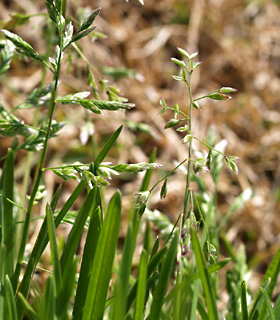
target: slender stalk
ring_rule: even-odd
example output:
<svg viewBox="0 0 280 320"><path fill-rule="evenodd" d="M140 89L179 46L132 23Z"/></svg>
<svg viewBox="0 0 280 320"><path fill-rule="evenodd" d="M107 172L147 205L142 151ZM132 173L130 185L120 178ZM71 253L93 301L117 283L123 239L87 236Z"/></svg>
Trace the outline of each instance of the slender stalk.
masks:
<svg viewBox="0 0 280 320"><path fill-rule="evenodd" d="M191 161L191 159L187 158L185 159L181 162L171 171L163 178L156 182L153 186L149 191L152 192L157 185L168 178L171 175L184 163L187 161Z"/></svg>
<svg viewBox="0 0 280 320"><path fill-rule="evenodd" d="M61 64L62 54L61 50L60 50L58 58L57 67L57 71L54 75L55 85L52 94L48 116L48 124L47 131L41 154L40 160L37 169L37 173L35 179L28 206L24 225L23 227L23 231L21 243L19 250L17 262L15 272L13 276L13 287L15 291L18 283L24 255L27 242L32 210L33 208L34 202L40 183L42 177L44 164L46 156L48 141L50 137L51 131L51 125L53 117L56 102L55 102L59 76L60 74L60 68ZM62 48L62 36L60 33L60 40L59 42L60 48Z"/></svg>
<svg viewBox="0 0 280 320"><path fill-rule="evenodd" d="M184 219L185 219L187 215L189 196L190 198L190 188L191 168L191 163L190 158L191 160L192 144L192 138L189 142L188 155L188 164L187 171L186 186L184 204ZM192 106L193 102L191 88L191 80L192 72L190 72L189 81L189 83L186 82L188 86L189 96L190 103L189 106L189 129L190 135L192 132Z"/></svg>

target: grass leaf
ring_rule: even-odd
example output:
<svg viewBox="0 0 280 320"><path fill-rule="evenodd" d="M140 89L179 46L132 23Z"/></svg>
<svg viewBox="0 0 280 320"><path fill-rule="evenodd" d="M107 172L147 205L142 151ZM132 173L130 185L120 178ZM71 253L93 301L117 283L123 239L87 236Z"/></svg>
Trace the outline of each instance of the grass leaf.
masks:
<svg viewBox="0 0 280 320"><path fill-rule="evenodd" d="M26 299L29 291L31 280L37 264L43 252L49 241L48 236L47 222L46 217L38 235L34 246L29 259L24 275L20 285L19 290ZM55 219L55 224L56 228L60 223L75 201L85 186L85 182L81 181L66 202L62 208L59 212ZM17 306L18 310L18 314L22 316L23 312L22 306L18 304Z"/></svg>
<svg viewBox="0 0 280 320"><path fill-rule="evenodd" d="M270 298L266 290L261 287L261 290L264 296L264 300L266 304L268 311L270 317L268 318L271 320L276 320L275 314L271 304ZM259 319L265 319L260 317L262 317L262 315L261 315L260 315Z"/></svg>
<svg viewBox="0 0 280 320"><path fill-rule="evenodd" d="M205 259L199 242L198 237L195 230L191 227L191 236L193 247L194 252L195 254L197 265L201 280L205 295L205 298L208 311L209 320L214 320L218 319L218 314L215 296L213 290L213 288L206 265Z"/></svg>
<svg viewBox="0 0 280 320"><path fill-rule="evenodd" d="M143 313L145 298L146 294L146 290L147 270L147 252L143 251L141 255L139 267L138 276L138 281L136 299L136 303L134 316L134 320L142 320L143 318Z"/></svg>
<svg viewBox="0 0 280 320"><path fill-rule="evenodd" d="M272 297L273 292L276 285L280 270L280 249L279 249L272 260L263 278L260 289L261 291L261 287L265 284L268 279L270 279L270 281L269 285L267 289L267 293L270 298ZM264 319L268 314L268 310L264 304L260 313L260 317Z"/></svg>
<svg viewBox="0 0 280 320"><path fill-rule="evenodd" d="M48 231L50 241L51 257L52 257L53 271L55 283L55 292L56 296L57 296L61 289L62 285L62 278L58 251L56 239L55 225L52 211L49 205L47 203L46 210L46 215L47 219Z"/></svg>
<svg viewBox="0 0 280 320"><path fill-rule="evenodd" d="M186 289L192 282L200 278L200 273L198 272L188 277L183 281L179 284L176 285L176 287L174 287L165 299L165 302L169 300L176 294L178 290ZM228 263L232 260L229 258L227 258L223 260L211 265L207 266L207 270L209 274L219 271L222 268Z"/></svg>
<svg viewBox="0 0 280 320"><path fill-rule="evenodd" d="M75 258L73 262L73 260L69 260L64 270L62 280L62 288L57 299L56 306L56 318L59 319L67 319L67 313L69 305L70 300L74 292L75 282L76 278L76 274L78 263L78 258Z"/></svg>
<svg viewBox="0 0 280 320"><path fill-rule="evenodd" d="M114 133L109 139L105 145L96 158L94 162L94 165L97 166L102 162L112 147L116 141L121 131L122 131L123 125L121 125Z"/></svg>
<svg viewBox="0 0 280 320"><path fill-rule="evenodd" d="M12 286L8 275L6 275L5 278L5 292L6 300L8 307L9 319L17 320L18 319L16 306L16 302Z"/></svg>
<svg viewBox="0 0 280 320"><path fill-rule="evenodd" d="M274 311L275 315L277 318L278 319L280 319L280 294L279 294L276 300L274 307Z"/></svg>
<svg viewBox="0 0 280 320"><path fill-rule="evenodd" d="M147 280L151 278L154 272L165 255L167 250L167 247L165 246L158 252L153 255L150 260L148 264L147 276ZM131 289L128 295L127 300L127 311L129 310L133 302L136 298L137 292L138 280L137 280Z"/></svg>
<svg viewBox="0 0 280 320"><path fill-rule="evenodd" d="M13 201L14 185L14 160L13 151L9 148L5 163L4 172L4 177L3 194L5 198L3 198L3 206L2 229L2 242L6 248L6 255L5 262L6 268L5 272L11 279L14 269L14 233L13 210L13 204L6 199Z"/></svg>
<svg viewBox="0 0 280 320"><path fill-rule="evenodd" d="M53 277L51 274L47 280L42 301L41 316L42 320L54 320L55 318L55 311L56 307L55 298L55 282Z"/></svg>
<svg viewBox="0 0 280 320"><path fill-rule="evenodd" d="M116 246L118 241L118 236L121 217L121 195L119 191L116 192L111 199L107 210L102 229L99 236L98 243L91 271L91 276L89 282L89 286L85 303L82 320L97 319L102 319L110 280L111 276L113 260L115 255Z"/></svg>
<svg viewBox="0 0 280 320"><path fill-rule="evenodd" d="M115 283L113 294L114 299L114 303L112 307L112 319L114 320L123 319L125 314L127 297L126 291L127 293L129 279L131 272L132 259L134 250L132 243L132 227L129 223L127 230L124 246L122 252L122 257L118 274L117 279Z"/></svg>
<svg viewBox="0 0 280 320"><path fill-rule="evenodd" d="M0 244L0 319L4 319L5 298L5 292L4 288L5 284L5 271L6 267L5 262L6 264L6 248L4 244Z"/></svg>
<svg viewBox="0 0 280 320"><path fill-rule="evenodd" d="M262 291L261 288L267 290L268 287L270 282L270 279L267 279L267 280L260 289L255 299L255 301L252 309L249 316L249 320L255 320L259 319L259 316L263 305L264 299L263 289Z"/></svg>
<svg viewBox="0 0 280 320"><path fill-rule="evenodd" d="M81 237L84 230L84 226L88 217L93 211L95 208L95 204L96 186L90 190L79 211L77 217L73 226L69 234L62 254L60 259L62 276L67 266L67 263L71 263L78 246Z"/></svg>
<svg viewBox="0 0 280 320"><path fill-rule="evenodd" d="M177 250L179 238L178 232L175 232L172 241L168 250L166 256L165 260L163 262L162 267L160 271L159 277L155 290L150 312L149 319L154 320L160 319L162 309L164 300L164 296L166 292L168 283L170 277L171 271L173 265Z"/></svg>
<svg viewBox="0 0 280 320"><path fill-rule="evenodd" d="M247 282L243 281L241 287L241 310L242 320L248 320L248 313L247 300L247 296L246 283Z"/></svg>
<svg viewBox="0 0 280 320"><path fill-rule="evenodd" d="M275 255L268 268L263 278L261 286L263 286L267 280L267 279L271 278L270 279L269 287L267 288L267 292L270 298L272 297L273 292L276 285L277 281L280 271L280 248Z"/></svg>
<svg viewBox="0 0 280 320"><path fill-rule="evenodd" d="M18 298L22 306L25 311L25 312L28 317L28 319L33 320L38 320L40 319L34 310L28 302L23 296L20 292L18 295ZM48 320L52 320L53 318L49 317ZM46 318L42 318L42 320L44 319L48 319Z"/></svg>
<svg viewBox="0 0 280 320"><path fill-rule="evenodd" d="M82 318L82 313L87 294L91 268L95 255L97 244L99 237L102 225L101 211L99 206L91 216L86 240L85 244L80 272L78 284L73 311L73 318L78 320Z"/></svg>

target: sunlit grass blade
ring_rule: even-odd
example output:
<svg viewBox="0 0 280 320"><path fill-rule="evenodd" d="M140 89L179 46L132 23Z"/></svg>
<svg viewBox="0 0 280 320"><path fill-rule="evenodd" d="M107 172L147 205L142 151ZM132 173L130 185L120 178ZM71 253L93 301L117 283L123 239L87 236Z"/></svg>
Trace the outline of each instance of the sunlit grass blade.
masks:
<svg viewBox="0 0 280 320"><path fill-rule="evenodd" d="M192 301L191 312L190 320L196 320L196 318L198 299L200 283L200 280L198 279L194 281L194 289L192 297Z"/></svg>
<svg viewBox="0 0 280 320"><path fill-rule="evenodd" d="M48 237L47 220L45 219L42 225L29 259L23 278L20 285L19 290L26 299L29 291L31 280L37 264L44 250L48 243L49 239ZM71 195L62 208L59 212L55 219L55 224L56 228L60 223L75 201L85 186L85 182L81 181ZM21 305L17 303L18 314L22 316L23 314L23 309Z"/></svg>
<svg viewBox="0 0 280 320"><path fill-rule="evenodd" d="M122 131L123 125L121 125L114 133L109 139L106 143L105 145L96 158L93 164L98 166L104 159L116 141L121 131Z"/></svg>
<svg viewBox="0 0 280 320"><path fill-rule="evenodd" d="M163 247L159 252L155 253L154 254L151 258L148 264L147 277L148 280L153 274L156 269L162 260L166 253L167 249L167 247ZM129 292L127 299L127 311L129 310L133 302L136 298L138 282L137 280Z"/></svg>
<svg viewBox="0 0 280 320"><path fill-rule="evenodd" d="M50 206L52 211L55 212L56 207L61 194L62 188L62 184L60 184L55 193L52 199Z"/></svg>
<svg viewBox="0 0 280 320"><path fill-rule="evenodd" d="M195 230L191 227L191 236L193 247L194 252L198 269L200 276L201 282L204 290L206 303L208 311L209 320L214 320L218 319L218 314L216 300L214 294L213 288L206 265L205 259L200 245L198 237Z"/></svg>
<svg viewBox="0 0 280 320"><path fill-rule="evenodd" d="M100 207L98 207L91 216L89 227L84 249L78 284L73 311L73 319L77 320L82 318L82 312L86 297L90 276L91 266L94 259L97 244L99 236L101 230L102 222Z"/></svg>
<svg viewBox="0 0 280 320"><path fill-rule="evenodd" d="M136 243L136 241L139 229L140 223L141 222L138 216L138 213L140 209L136 208L135 208L133 212L132 220L133 228L133 247L135 247ZM139 192L148 190L151 178L153 171L152 169L148 169L146 172L141 184L139 191ZM149 162L152 163L155 161L156 157L156 149L154 149L150 156ZM137 203L139 199L138 197L137 201Z"/></svg>
<svg viewBox="0 0 280 320"><path fill-rule="evenodd" d="M68 236L67 241L60 259L62 275L68 262L73 260L74 255L76 251L81 237L84 230L84 226L88 217L92 213L95 208L95 202L96 186L90 190L79 211L77 217L73 226Z"/></svg>
<svg viewBox="0 0 280 320"><path fill-rule="evenodd" d="M171 243L169 248L168 249L165 260L163 262L160 272L158 281L155 290L150 312L149 319L154 320L160 319L161 315L161 311L163 306L164 296L166 292L168 284L170 278L171 270L173 265L177 250L179 238L178 232L175 232Z"/></svg>
<svg viewBox="0 0 280 320"><path fill-rule="evenodd" d="M264 287L267 282L268 279L271 279L267 288L267 292L270 298L271 298L278 278L280 270L280 248L275 255L268 268L263 278L261 285L261 287ZM259 311L262 318L265 318L266 315L268 315L268 311L265 304L264 306L263 304L263 308ZM254 305L250 314L251 316L257 302L257 297L254 304ZM258 293L260 293L261 288L260 288Z"/></svg>
<svg viewBox="0 0 280 320"><path fill-rule="evenodd" d="M165 299L165 303L166 302L172 298L176 293L179 290L187 289L192 282L200 278L200 273L198 272L184 279L181 283L176 285L176 287L174 287ZM229 258L227 258L223 260L211 265L207 266L207 270L209 274L216 272L223 268L226 264L230 262L232 260Z"/></svg>
<svg viewBox="0 0 280 320"><path fill-rule="evenodd" d="M280 269L280 248L275 255L268 268L263 278L261 286L263 286L269 277L270 279L270 283L268 289L267 287L267 292L270 298L271 298L274 289L279 275Z"/></svg>
<svg viewBox="0 0 280 320"><path fill-rule="evenodd" d="M132 227L129 223L126 235L124 246L122 252L122 257L118 274L117 279L115 283L113 294L114 300L112 307L112 319L114 320L123 319L125 314L126 306L128 284L131 271L132 260L134 249L132 245Z"/></svg>
<svg viewBox="0 0 280 320"><path fill-rule="evenodd" d="M150 225L149 221L146 221L146 226L144 238L144 242L143 246L144 250L146 250L148 255L150 254L152 246L152 238Z"/></svg>
<svg viewBox="0 0 280 320"><path fill-rule="evenodd" d="M207 311L205 309L205 305L200 302L202 301L198 300L197 309L202 320L209 320L209 317Z"/></svg>
<svg viewBox="0 0 280 320"><path fill-rule="evenodd" d="M53 276L52 275L47 279L46 283L42 301L41 318L43 320L54 320L55 318L55 311L56 307L55 298L55 284Z"/></svg>
<svg viewBox="0 0 280 320"><path fill-rule="evenodd" d="M277 319L280 319L280 293L277 298L273 309L274 309L274 312Z"/></svg>
<svg viewBox="0 0 280 320"><path fill-rule="evenodd" d="M16 320L18 319L17 311L16 306L16 302L12 286L8 275L6 275L5 278L5 295L8 308L9 319Z"/></svg>
<svg viewBox="0 0 280 320"><path fill-rule="evenodd" d="M82 319L84 320L95 319L102 319L103 314L112 270L112 266L115 254L116 247L118 240L118 236L121 217L121 195L119 191L116 192L111 199L107 210L102 229L99 237L95 255L91 271L91 275Z"/></svg>
<svg viewBox="0 0 280 320"><path fill-rule="evenodd" d="M33 320L44 320L48 318L42 318L40 319L34 310L28 302L23 296L20 292L18 295L18 299L21 304L23 309L28 317L28 319ZM54 320L51 317L47 319L50 320Z"/></svg>
<svg viewBox="0 0 280 320"><path fill-rule="evenodd" d="M266 304L269 316L269 319L272 320L276 320L275 314L271 304L270 298L266 290L262 288L261 289L262 294L263 292L264 298L265 304ZM261 314L260 317L260 319L264 319L265 318L261 318L262 316Z"/></svg>
<svg viewBox="0 0 280 320"><path fill-rule="evenodd" d="M151 169L147 170L145 175L142 181L141 186L139 190L139 191L143 191L148 190L151 178L153 171L154 170ZM156 158L157 150L155 149L154 148L151 154L149 159L149 163L151 163L155 162Z"/></svg>
<svg viewBox="0 0 280 320"><path fill-rule="evenodd" d="M5 263L6 269L6 274L11 278L14 271L14 235L13 212L13 204L6 199L13 200L14 186L14 160L13 151L9 148L3 172L4 176L3 194L5 198L3 198L3 205L2 228L2 242L6 247L6 259Z"/></svg>
<svg viewBox="0 0 280 320"><path fill-rule="evenodd" d="M247 294L246 283L247 282L243 281L241 287L241 310L242 320L248 320L248 313L247 298Z"/></svg>
<svg viewBox="0 0 280 320"><path fill-rule="evenodd" d="M0 244L0 319L4 319L5 298L4 283L5 285L5 272L6 252L6 248L4 244Z"/></svg>
<svg viewBox="0 0 280 320"><path fill-rule="evenodd" d="M238 319L241 317L240 310L240 288L236 287L236 279L234 276L233 272L230 270L228 270L226 276L226 284L227 292L229 293L230 301L228 304L228 310L229 314L231 314L233 319Z"/></svg>
<svg viewBox="0 0 280 320"><path fill-rule="evenodd" d="M263 278L261 286L265 283L267 279L271 279L269 285L267 289L267 293L270 298L272 297L273 292L276 285L280 270L280 248L275 255L268 268ZM260 317L264 319L267 316L268 312L264 305L261 311L260 316Z"/></svg>
<svg viewBox="0 0 280 320"><path fill-rule="evenodd" d="M151 250L150 256L150 260L157 252L159 247L159 237L157 237Z"/></svg>
<svg viewBox="0 0 280 320"><path fill-rule="evenodd" d="M76 273L78 264L78 258L75 258L73 262L70 260L67 264L65 269L63 273L62 284L62 288L56 301L56 315L57 319L66 319L67 317L67 311L69 306L70 300L74 292L75 282Z"/></svg>
<svg viewBox="0 0 280 320"><path fill-rule="evenodd" d="M146 291L147 270L147 252L143 251L141 255L139 267L138 276L138 281L136 299L135 311L134 316L134 320L142 320L143 318L143 312L145 299Z"/></svg>
<svg viewBox="0 0 280 320"><path fill-rule="evenodd" d="M62 285L62 278L58 251L56 239L55 225L54 223L53 214L51 209L49 205L47 203L46 209L47 223L48 227L48 231L50 243L51 254L55 284L55 288L56 296L57 296L61 289Z"/></svg>
<svg viewBox="0 0 280 320"><path fill-rule="evenodd" d="M252 309L249 315L249 320L255 320L259 319L259 317L262 307L263 307L264 297L263 291L260 289L255 299L255 301ZM267 279L267 280L262 287L263 289L267 290L268 287L270 282L270 279Z"/></svg>

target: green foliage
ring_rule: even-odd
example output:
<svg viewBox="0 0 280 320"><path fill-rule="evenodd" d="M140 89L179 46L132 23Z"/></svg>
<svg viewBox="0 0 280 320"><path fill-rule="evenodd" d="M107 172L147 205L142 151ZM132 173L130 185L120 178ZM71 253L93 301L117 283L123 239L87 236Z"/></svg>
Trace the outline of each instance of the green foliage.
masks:
<svg viewBox="0 0 280 320"><path fill-rule="evenodd" d="M184 135L182 142L188 150L187 157L154 185L150 186L153 171L161 166L156 160L156 150L153 151L148 162L112 164L104 161L113 149L123 129L122 124L104 144L96 148L91 120L87 118L88 130L95 156L89 164L78 162L60 164L55 167L46 167L48 141L56 136L66 123L55 121L57 107L60 103L65 108L79 105L99 117L104 111L123 111L131 109L134 105L121 96L119 89L98 75L100 88L95 80L95 71L76 42L92 33L96 27L93 23L100 13L100 8L95 10L76 26L66 14L66 0L46 0L49 21L57 28L52 30L50 48L55 44L55 52L48 52L47 60L18 35L6 29L1 30L6 39L0 42L1 55L0 74L7 77L15 53L40 62L44 72L51 72L54 80L45 84L43 75L41 84L30 93L23 102L10 109L0 104L0 134L14 139L3 160L4 164L0 180L0 213L1 221L0 238L0 319L64 319L163 319L195 319L199 314L202 319L219 320L219 271L226 266L226 288L229 298L226 319L278 319L280 312L280 301L279 296L273 308L271 301L280 270L280 251L277 252L268 269L252 305L248 305L250 293L244 280L247 270L245 251L242 246L236 251L223 234L223 228L230 215L242 207L250 199L252 191L247 190L237 197L222 220L217 211L217 186L224 163L233 173L238 174L237 162L240 157L225 155L226 142L217 140L214 129L210 128L205 141L195 136L192 126L192 112L200 108L198 101L203 99L228 100L236 90L230 87L223 87L193 100L191 86L193 73L202 63L194 61L199 53L189 54L185 49L177 48L184 60L171 59L181 70L180 75L172 76L176 80L185 83L189 94L189 112L183 112L178 104L169 108L164 99L160 99L161 113L169 111L174 115L166 122L165 129L174 129ZM123 209L121 192L117 189L107 204L105 195L107 186L112 177L126 173L136 173L146 171L139 190L132 190L137 199L129 217L120 259L115 259L117 251ZM161 212L150 209L149 201L156 186L161 185L160 198L164 199L168 193L168 179L180 169L186 177L184 208L174 224ZM44 210L44 219L30 255L26 251L31 222L34 214L34 206L44 198L47 192L44 183L44 174L47 170L66 181L73 180L79 183L59 210L63 186L59 186ZM73 92L62 97L57 94L64 55L71 47L86 64L88 85L92 88L94 99L88 99L90 92L86 91ZM29 196L25 187L24 200L20 205L14 170L19 150L40 154ZM42 287L39 309L31 298L31 288L34 274L48 243L50 247L50 257L52 268ZM116 79L121 77L136 78L137 74L132 69L102 66L100 70ZM25 124L17 110L34 108L37 115L33 124ZM130 129L152 134L152 128L141 123L123 120ZM69 235L61 247L57 229L63 223L69 223ZM208 191L205 182L198 173L209 170L215 187L213 192ZM28 23L31 16L13 15L9 24L13 26ZM220 260L219 244L222 240L230 258ZM23 210L25 214L21 228L16 227L19 210ZM143 249L137 261L134 254L142 240ZM195 150L193 146L194 139L208 151ZM81 256L77 252L84 233L86 232L85 243L81 248ZM154 229L160 231L154 242ZM79 199L79 210L72 209ZM107 92L108 100L99 98ZM27 165L26 169L29 174L32 168ZM192 188L191 181L196 184L196 188ZM25 198L29 202L26 209ZM143 233L142 223L146 227ZM133 269L138 269L137 276ZM226 265L231 261L232 266ZM26 267L22 268L26 260Z"/></svg>

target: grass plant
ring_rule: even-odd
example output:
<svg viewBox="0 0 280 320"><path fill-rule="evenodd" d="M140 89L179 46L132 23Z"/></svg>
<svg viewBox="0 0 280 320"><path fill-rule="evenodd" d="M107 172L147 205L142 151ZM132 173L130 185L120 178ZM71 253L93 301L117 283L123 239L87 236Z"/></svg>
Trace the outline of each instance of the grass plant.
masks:
<svg viewBox="0 0 280 320"><path fill-rule="evenodd" d="M280 251L277 252L265 275L256 297L251 297L245 278L247 267L243 246L237 253L222 233L222 227L233 212L242 207L250 197L250 191L238 196L224 218L220 218L217 208L217 186L224 163L233 173L238 174L237 162L240 157L226 155L224 142L217 142L211 128L204 141L196 136L192 121L193 112L200 108L199 101L203 99L226 101L236 89L224 87L194 99L192 91L192 75L201 63L195 61L198 53L189 54L185 49L177 48L183 60L172 58L173 62L181 68L181 74L172 78L185 83L188 94L188 110L183 112L177 104L169 108L163 98L160 102L162 108L161 113L172 112L173 116L166 124L165 129L177 128L177 132L182 135L182 146L186 151L186 158L160 180L151 186L151 177L154 169L161 167L156 161L156 150L152 152L149 162L108 164L105 159L113 149L123 129L122 124L103 145L97 145L91 129L90 134L94 158L91 163L76 162L52 167L46 167L49 141L54 139L66 123L55 121L56 110L68 105L80 105L90 114L102 115L103 111L128 110L135 106L121 96L115 86L109 85L89 62L83 52L78 40L96 33L94 23L102 9L96 9L82 22L73 24L67 14L67 1L47 0L48 22L47 54L43 55L35 51L32 46L10 30L1 30L6 40L1 40L1 57L0 74L7 76L12 59L18 57L36 60L44 69L40 86L31 92L23 102L10 110L1 104L0 133L6 137L12 137L13 141L5 156L1 159L3 166L0 182L1 245L0 250L0 319L115 319L150 319L203 319L207 320L228 319L280 319L280 297L273 305L271 301L280 269ZM107 204L106 199L106 187L113 175L146 171L139 190L134 192L137 196L128 224L120 260L115 259L123 209L121 192L117 189ZM77 186L59 210L58 205L62 191L61 184L46 205L44 218L35 243L30 253L26 251L31 222L34 217L34 206L46 196L44 178L45 171L50 171L66 181L74 180ZM168 180L177 170L185 175L185 192L183 212L179 213L175 224L160 212L149 208L149 198L157 186L161 184L160 198L167 196ZM76 53L87 65L87 76L93 98L89 98L91 92L82 91L60 96L59 88L63 62L68 52L72 54ZM26 161L26 172L22 189L23 195L19 197L14 170L16 156L21 150L40 155L26 206L28 179L31 173L30 155ZM32 280L43 253L48 244L50 245L50 258L52 266L47 279L41 289L38 306L30 299ZM57 228L64 222L70 223L70 233L61 249L57 236ZM32 124L24 124L16 110L34 108L36 114ZM135 276L133 258L138 238L144 245L137 267L139 273ZM202 176L201 171L209 171L215 186L214 192L208 191ZM226 287L223 291L220 286L220 269L227 267ZM229 298L227 308L218 308L219 297L226 292ZM151 243L153 231L150 227L150 221L160 232L160 238ZM220 245L222 240L230 258L220 259ZM87 232L81 255L76 254L82 235ZM71 209L78 199L83 199L80 208L75 213ZM46 73L53 74L51 83L46 83ZM18 23L28 23L30 18L23 17ZM194 142L201 146L201 151L194 147ZM109 99L99 98L106 92ZM42 107L47 107L48 113L44 114ZM147 225L143 236L141 227ZM55 43L55 51L50 50Z"/></svg>

